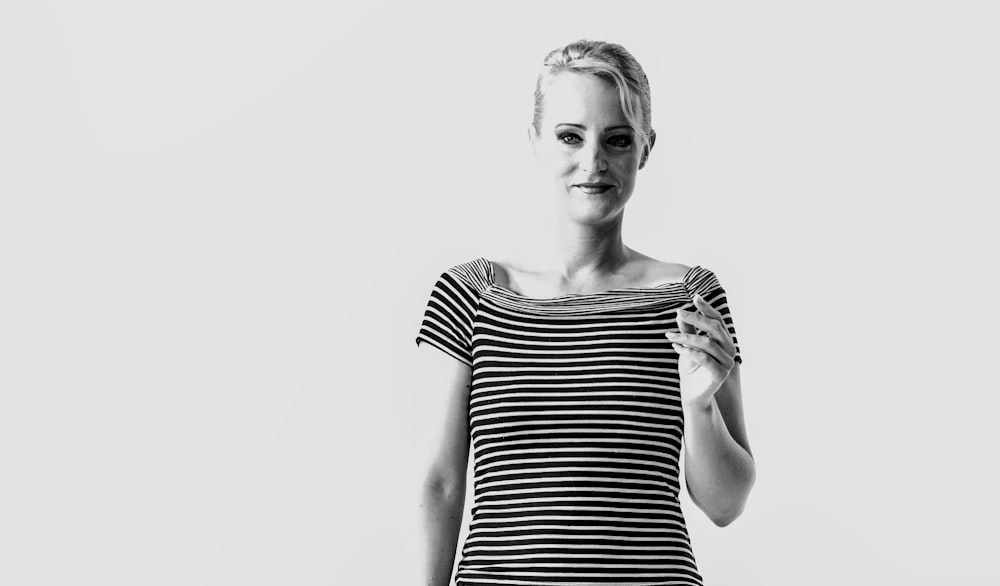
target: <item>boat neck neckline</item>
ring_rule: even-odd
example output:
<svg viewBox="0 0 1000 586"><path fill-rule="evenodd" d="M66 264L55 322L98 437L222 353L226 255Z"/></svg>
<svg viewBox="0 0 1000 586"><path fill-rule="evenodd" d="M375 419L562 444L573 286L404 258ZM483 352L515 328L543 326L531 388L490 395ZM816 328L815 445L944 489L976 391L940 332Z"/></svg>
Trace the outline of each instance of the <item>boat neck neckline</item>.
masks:
<svg viewBox="0 0 1000 586"><path fill-rule="evenodd" d="M559 300L605 296L611 294L624 293L660 292L675 286L684 286L688 281L691 274L702 267L698 265L690 266L680 281L673 281L645 287L620 287L600 291L581 293L567 293L548 298L530 297L501 285L496 282L493 262L485 257L480 257L487 267L489 280L489 287L503 292L523 300L545 302Z"/></svg>

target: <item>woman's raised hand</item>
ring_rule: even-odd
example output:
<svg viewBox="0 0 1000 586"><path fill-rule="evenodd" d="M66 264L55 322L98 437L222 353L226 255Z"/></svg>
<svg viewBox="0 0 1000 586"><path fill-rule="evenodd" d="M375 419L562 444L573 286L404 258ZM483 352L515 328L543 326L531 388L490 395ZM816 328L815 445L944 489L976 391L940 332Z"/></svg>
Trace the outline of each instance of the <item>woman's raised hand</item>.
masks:
<svg viewBox="0 0 1000 586"><path fill-rule="evenodd" d="M693 298L697 312L677 310L677 321L681 331L677 332L667 331L665 335L679 355L678 366L682 401L685 407L707 407L715 394L729 375L735 363L736 350L729 332L724 323L722 314L697 294ZM702 334L696 334L700 330Z"/></svg>

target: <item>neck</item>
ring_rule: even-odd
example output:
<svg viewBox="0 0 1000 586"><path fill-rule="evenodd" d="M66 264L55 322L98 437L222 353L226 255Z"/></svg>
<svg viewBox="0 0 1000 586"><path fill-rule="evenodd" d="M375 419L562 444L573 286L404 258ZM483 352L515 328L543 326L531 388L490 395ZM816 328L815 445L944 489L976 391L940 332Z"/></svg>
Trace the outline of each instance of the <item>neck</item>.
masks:
<svg viewBox="0 0 1000 586"><path fill-rule="evenodd" d="M545 250L549 251L544 260L547 267L560 275L565 282L577 282L584 280L600 279L608 275L615 275L631 259L633 252L622 242L622 215L619 215L615 220L601 225L582 224L570 221L564 218L555 222L555 229L550 234Z"/></svg>

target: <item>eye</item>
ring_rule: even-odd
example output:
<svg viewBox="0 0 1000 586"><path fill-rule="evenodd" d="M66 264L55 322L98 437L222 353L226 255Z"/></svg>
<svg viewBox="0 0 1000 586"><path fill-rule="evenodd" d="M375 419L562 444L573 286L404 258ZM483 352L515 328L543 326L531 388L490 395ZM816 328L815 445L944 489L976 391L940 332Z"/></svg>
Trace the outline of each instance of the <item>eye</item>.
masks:
<svg viewBox="0 0 1000 586"><path fill-rule="evenodd" d="M631 137L627 135L618 135L609 138L608 143L616 147L623 148L627 148L631 146L633 142Z"/></svg>
<svg viewBox="0 0 1000 586"><path fill-rule="evenodd" d="M557 139L561 142L568 145L577 144L581 141L580 137L575 134L571 133L562 133L557 136Z"/></svg>

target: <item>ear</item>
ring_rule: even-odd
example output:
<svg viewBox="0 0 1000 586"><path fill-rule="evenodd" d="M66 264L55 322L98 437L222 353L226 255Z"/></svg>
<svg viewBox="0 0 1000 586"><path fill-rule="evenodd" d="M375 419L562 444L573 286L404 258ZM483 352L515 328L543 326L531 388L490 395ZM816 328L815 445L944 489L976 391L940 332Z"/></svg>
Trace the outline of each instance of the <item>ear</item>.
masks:
<svg viewBox="0 0 1000 586"><path fill-rule="evenodd" d="M656 135L655 130L650 130L649 137L647 144L644 146L639 165L638 169L642 169L645 165L648 159L648 157L655 143Z"/></svg>

